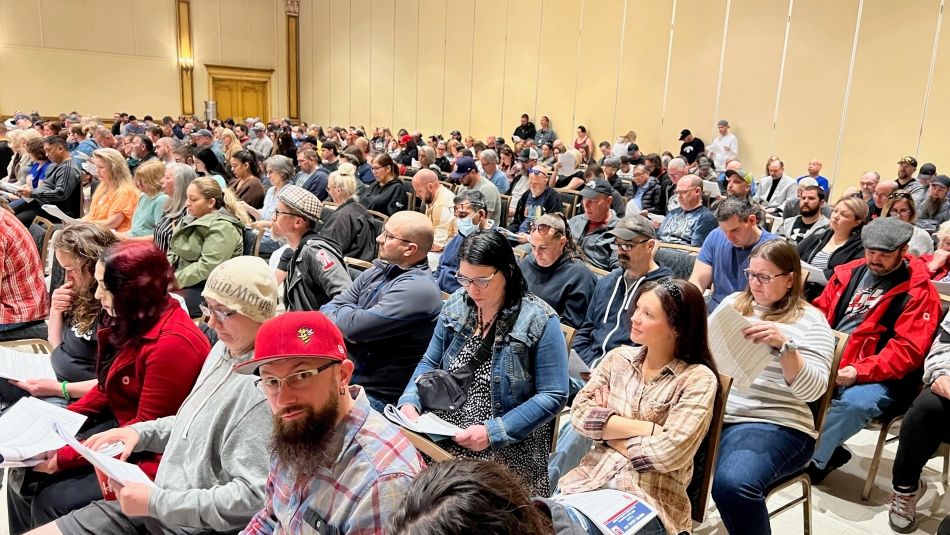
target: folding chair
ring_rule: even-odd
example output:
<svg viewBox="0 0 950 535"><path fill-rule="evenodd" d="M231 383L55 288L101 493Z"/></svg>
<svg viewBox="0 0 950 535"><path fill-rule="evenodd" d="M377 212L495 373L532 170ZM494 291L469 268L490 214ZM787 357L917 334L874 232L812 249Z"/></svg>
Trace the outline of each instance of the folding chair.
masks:
<svg viewBox="0 0 950 535"><path fill-rule="evenodd" d="M694 457L694 471L692 479L687 488L687 493L690 498L691 506L691 517L694 522L700 523L704 522L706 517L721 437L726 404L733 380L730 376L719 374L721 394L714 402L712 418L706 436ZM702 460L702 471L698 473L695 461L697 459Z"/></svg>

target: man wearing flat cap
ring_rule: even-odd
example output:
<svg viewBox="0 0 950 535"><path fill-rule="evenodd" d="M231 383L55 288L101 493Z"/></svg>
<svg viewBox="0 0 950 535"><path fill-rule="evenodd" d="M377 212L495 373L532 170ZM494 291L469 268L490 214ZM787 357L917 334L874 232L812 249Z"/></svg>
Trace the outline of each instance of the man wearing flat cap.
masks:
<svg viewBox="0 0 950 535"><path fill-rule="evenodd" d="M287 273L283 287L284 303L288 311L301 310L317 310L351 285L351 279L347 271L342 253L332 240L316 232L322 210L322 204L316 195L299 186L286 185L279 194L272 229L275 236L286 239L294 253L286 269Z"/></svg>
<svg viewBox="0 0 950 535"><path fill-rule="evenodd" d="M832 328L850 334L842 356L836 381L837 390L823 427L822 435L808 469L813 482L819 482L832 471L848 462L852 455L841 445L890 407L906 405L919 389L923 360L933 338L940 316L940 300L925 263L918 258L907 254L908 244L914 233L913 226L893 217L879 217L864 227L861 235L866 258L838 266L825 289L813 304L823 312Z"/></svg>

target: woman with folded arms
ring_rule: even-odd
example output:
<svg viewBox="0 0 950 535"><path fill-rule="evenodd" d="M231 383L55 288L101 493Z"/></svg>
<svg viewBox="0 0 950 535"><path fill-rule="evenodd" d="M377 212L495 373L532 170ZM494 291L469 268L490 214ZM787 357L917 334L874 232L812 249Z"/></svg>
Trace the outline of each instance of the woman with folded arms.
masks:
<svg viewBox="0 0 950 535"><path fill-rule="evenodd" d="M831 278L835 267L865 256L861 238L861 230L867 219L869 211L867 203L860 198L846 197L841 199L834 205L828 228L816 232L805 238L796 248L802 262L806 262L815 267L822 270L826 278ZM820 294L825 286L812 282L808 282L805 289L806 298L810 301Z"/></svg>
<svg viewBox="0 0 950 535"><path fill-rule="evenodd" d="M444 304L429 346L398 403L403 414L414 421L422 411L430 411L464 430L442 445L454 456L490 460L504 465L525 482L533 496L550 496L547 462L553 436L552 420L565 404L568 396L568 376L567 353L557 314L541 298L529 293L510 246L501 234L491 229L474 233L465 239L460 252L461 261L457 277L464 291L456 291ZM433 369L459 374L469 371L465 400L456 408L432 406L426 379L438 374Z"/></svg>
<svg viewBox="0 0 950 535"><path fill-rule="evenodd" d="M611 488L635 494L658 510L659 515L637 533L644 535L665 535L691 531L690 504L686 489L693 473L693 459L707 433L719 387L718 373L707 343L706 309L701 292L683 279L645 283L635 296L630 337L639 347L621 346L609 352L575 399L571 413L573 429L596 443L577 467L566 474L557 482L560 492L568 494Z"/></svg>
<svg viewBox="0 0 950 535"><path fill-rule="evenodd" d="M96 364L96 385L66 408L89 418L80 433L81 438L111 427L128 425L175 414L194 385L210 347L207 339L168 291L174 281L171 268L163 253L150 242L120 242L106 249L94 267L95 293L103 313L98 329L98 358ZM102 497L102 490L92 467L70 446L51 451L44 461L27 472L19 489L8 488L10 533L17 534L46 523ZM154 479L160 456L152 453L139 453L128 459Z"/></svg>
<svg viewBox="0 0 950 535"><path fill-rule="evenodd" d="M818 400L827 391L835 338L823 314L807 302L802 295L800 259L794 245L782 240L772 240L759 245L753 250L745 273L750 283L746 290L726 297L720 306L732 306L742 315L750 318L752 323L743 333L746 339L768 347L772 358L748 390L732 389L728 398L712 494L727 531L731 534L765 535L771 532L765 500L769 488L781 479L802 470L811 459L818 434L808 403Z"/></svg>

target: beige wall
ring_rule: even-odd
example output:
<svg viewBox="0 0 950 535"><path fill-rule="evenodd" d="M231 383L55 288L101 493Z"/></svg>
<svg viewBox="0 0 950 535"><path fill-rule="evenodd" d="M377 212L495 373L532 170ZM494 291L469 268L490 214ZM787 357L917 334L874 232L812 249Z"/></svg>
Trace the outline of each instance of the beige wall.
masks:
<svg viewBox="0 0 950 535"><path fill-rule="evenodd" d="M45 116L75 110L104 117L121 110L141 116L147 113L157 117L181 113L177 60L175 0L0 0L0 67L6 76L0 95L0 114L36 109ZM286 56L286 29L284 19L284 0L191 0L195 68L194 77L195 110L200 115L210 92L205 64L274 69L271 81L271 114L287 115Z"/></svg>
<svg viewBox="0 0 950 535"><path fill-rule="evenodd" d="M929 94L927 89L941 0L909 0L897 4L878 0L658 0L302 0L301 5L301 117L326 125L390 126L444 133L456 128L479 137L491 134L511 135L521 113L550 116L558 134L568 138L583 123L596 141L612 140L631 129L637 131L642 149L678 151L677 133L684 127L711 143L718 118L729 118L740 141L740 155L750 172L761 174L769 154L782 156L789 174L803 175L810 157L824 160L823 174L835 180L839 192L868 168L892 178L898 157L908 153L950 168L947 141L950 128L950 29L943 23Z"/></svg>

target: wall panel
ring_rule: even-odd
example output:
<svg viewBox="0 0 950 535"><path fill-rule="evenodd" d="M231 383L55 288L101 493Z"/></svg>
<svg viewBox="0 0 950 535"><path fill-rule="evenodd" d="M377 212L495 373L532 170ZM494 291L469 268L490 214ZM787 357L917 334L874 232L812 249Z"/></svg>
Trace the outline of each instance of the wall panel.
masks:
<svg viewBox="0 0 950 535"><path fill-rule="evenodd" d="M91 50L108 53L134 54L134 47L133 26L131 22L132 11L130 1L89 0L89 8L91 13L95 13L95 18L91 31ZM44 28L51 22L48 17L44 17L43 24ZM43 46L50 47L50 43L44 42ZM105 27L109 31L101 31Z"/></svg>
<svg viewBox="0 0 950 535"><path fill-rule="evenodd" d="M620 65L622 23L624 19L625 0L599 0L597 1L585 1L583 5L583 27L581 33L575 109L574 114L574 122L585 126L596 145L603 140L614 142L614 111L616 107L618 81ZM596 154L599 158L599 150L595 146Z"/></svg>
<svg viewBox="0 0 950 535"><path fill-rule="evenodd" d="M876 169L885 177L893 177L896 172L896 161L903 155L916 153L933 40L940 0L907 0L901 3L901 24L894 24L893 5L885 2L865 2L857 51L853 71L851 94L847 104L847 114L837 170L839 186L857 185L860 174L869 168Z"/></svg>
<svg viewBox="0 0 950 535"><path fill-rule="evenodd" d="M57 48L87 50L90 46L90 37L88 31L89 15L83 3L67 0L41 0L41 10L42 24L39 28L42 32L43 46L50 48ZM131 34L131 26L132 22L130 1L115 1L114 11L127 30L121 33ZM115 50L119 52L129 54L135 54L134 45L125 50ZM37 21L27 21L32 23Z"/></svg>
<svg viewBox="0 0 950 535"><path fill-rule="evenodd" d="M218 1L218 10L217 19L203 20L195 19L195 33L206 24L213 30L217 29L217 37L220 44L220 64L232 66L249 66L250 42L257 41L256 34L251 32L251 22L247 14L249 3L258 0L230 0L226 2ZM219 28L215 28L215 22L218 22ZM256 24L253 28L258 31Z"/></svg>
<svg viewBox="0 0 950 535"><path fill-rule="evenodd" d="M9 45L32 46L38 47L42 45L42 32L38 30L38 26L31 24L22 24L22 21L42 21L40 5L40 0L25 0L13 1L5 0L0 2L0 44Z"/></svg>
<svg viewBox="0 0 950 535"><path fill-rule="evenodd" d="M934 76L924 119L919 149L916 155L921 164L927 162L934 162L938 167L938 172L944 174L950 174L950 151L946 142L950 137L950 78L950 16L945 12L941 28L941 32L934 71Z"/></svg>
<svg viewBox="0 0 950 535"><path fill-rule="evenodd" d="M347 126L351 124L350 115L350 100L351 96L350 69L351 40L350 35L350 12L351 2L345 2L331 1L329 8L330 26L329 30L330 74L330 114L329 118L333 125Z"/></svg>
<svg viewBox="0 0 950 535"><path fill-rule="evenodd" d="M709 131L709 125L715 123L714 115L725 14L725 0L678 0L672 47L672 56L669 77L668 94L661 132L660 146L675 154L679 153L679 132L683 129L689 129L706 142L712 142L708 137L701 134Z"/></svg>
<svg viewBox="0 0 950 535"><path fill-rule="evenodd" d="M315 44L314 35L313 4L309 2L302 2L300 6L299 24L300 88L300 115L303 120L308 121L315 117L313 93L317 86L314 75L314 61L313 53Z"/></svg>
<svg viewBox="0 0 950 535"><path fill-rule="evenodd" d="M527 113L536 125L538 121L535 114L537 91L537 71L540 47L542 0L519 0L509 2L507 22L507 49L505 54L501 133L508 139L518 124L523 113Z"/></svg>
<svg viewBox="0 0 950 535"><path fill-rule="evenodd" d="M761 2L757 0L731 0L728 33L723 65L722 82L717 117L713 117L713 123L695 126L695 130L709 144L717 134L716 121L722 118L729 120L734 134L740 139L740 156L744 165L753 170L763 168L769 156L777 91L788 12L788 1Z"/></svg>
<svg viewBox="0 0 950 535"><path fill-rule="evenodd" d="M471 128L473 55L474 37L475 0L454 0L447 3L446 14L443 24L450 30L447 53L445 61L443 136L458 128L464 135L469 135Z"/></svg>
<svg viewBox="0 0 950 535"><path fill-rule="evenodd" d="M472 120L471 131L472 135L483 138L488 135L500 135L504 130L501 120L504 79L504 70L507 34L505 24L499 24L499 20L507 20L508 0L476 0L472 85Z"/></svg>
<svg viewBox="0 0 950 535"><path fill-rule="evenodd" d="M330 126L330 89L332 81L330 77L330 0L313 0L313 20L314 42L311 56L314 64L314 78L317 84L309 90L313 92L314 106L314 116L307 122L314 122L326 126ZM302 93L308 92L308 88L301 88Z"/></svg>
<svg viewBox="0 0 950 535"><path fill-rule="evenodd" d="M349 70L351 89L350 112L350 120L348 124L360 125L370 129L371 103L370 97L371 89L372 19L371 14L372 0L354 0L351 7L350 59L349 64Z"/></svg>
<svg viewBox="0 0 950 535"><path fill-rule="evenodd" d="M136 55L162 58L177 57L176 41L167 37L176 35L176 17L173 3L161 1L162 2L137 2L133 4L131 25L134 29L135 35L135 51ZM99 32L97 28L93 28L93 33Z"/></svg>
<svg viewBox="0 0 950 535"><path fill-rule="evenodd" d="M413 129L417 119L417 92L418 58L419 0L399 0L394 19L394 29L395 33L394 46L394 120L392 126L394 135L399 128Z"/></svg>
<svg viewBox="0 0 950 535"><path fill-rule="evenodd" d="M538 77L538 105L536 116L547 115L551 120L551 126L555 133L569 145L573 139L575 127L574 118L575 93L578 68L578 46L580 37L582 1L570 0L548 0L543 4L541 46Z"/></svg>
<svg viewBox="0 0 950 535"><path fill-rule="evenodd" d="M446 34L446 26L442 24L431 24L430 21L443 21L446 16L446 0L420 0L419 9L419 20L425 22L419 27L418 56L417 94L418 109L415 128L425 132L441 132L443 128L445 56Z"/></svg>
<svg viewBox="0 0 950 535"><path fill-rule="evenodd" d="M371 116L368 128L383 127L391 127L393 123L393 92L394 88L393 67L394 43L394 29L393 20L395 12L395 0L373 0L371 11L371 68L368 77L371 81L369 109Z"/></svg>

